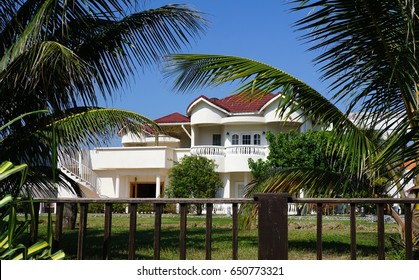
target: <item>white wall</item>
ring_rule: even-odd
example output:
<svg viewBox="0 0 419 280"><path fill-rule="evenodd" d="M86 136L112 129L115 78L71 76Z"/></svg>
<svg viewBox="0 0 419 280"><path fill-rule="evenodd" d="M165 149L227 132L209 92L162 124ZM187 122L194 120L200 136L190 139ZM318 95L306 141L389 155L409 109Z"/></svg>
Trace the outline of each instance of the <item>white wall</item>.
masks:
<svg viewBox="0 0 419 280"><path fill-rule="evenodd" d="M225 115L225 114L214 108L209 106L206 102L201 102L195 106L191 112L191 123L192 125L203 124L220 124L222 119Z"/></svg>

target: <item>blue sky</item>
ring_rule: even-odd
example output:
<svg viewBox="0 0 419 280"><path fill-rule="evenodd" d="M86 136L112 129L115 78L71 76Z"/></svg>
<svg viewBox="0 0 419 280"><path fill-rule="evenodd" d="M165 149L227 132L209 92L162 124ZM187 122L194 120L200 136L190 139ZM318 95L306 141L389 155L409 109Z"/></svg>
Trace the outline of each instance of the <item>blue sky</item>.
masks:
<svg viewBox="0 0 419 280"><path fill-rule="evenodd" d="M291 4L287 4L288 1L274 0L249 1L245 0L188 0L177 2L157 0L159 1L146 1L145 8L152 8L171 3L177 3L188 4L203 13L209 24L206 34L196 41L189 47L183 49L180 53L198 53L231 55L249 58L269 64L287 72L307 83L320 92L325 93L326 85L320 83L320 75L312 61L317 54L307 51L309 46L298 38L304 34L296 31L292 24L305 14L290 12ZM185 114L186 107L197 97L201 95L220 98L228 96L234 88L230 85L221 86L214 88L205 88L195 92L181 93L173 91L173 80L165 79L161 71L163 65L155 65L154 67L140 71L129 85L115 96L112 101L100 101L100 106L123 109L136 112L152 119L158 118L174 112Z"/></svg>

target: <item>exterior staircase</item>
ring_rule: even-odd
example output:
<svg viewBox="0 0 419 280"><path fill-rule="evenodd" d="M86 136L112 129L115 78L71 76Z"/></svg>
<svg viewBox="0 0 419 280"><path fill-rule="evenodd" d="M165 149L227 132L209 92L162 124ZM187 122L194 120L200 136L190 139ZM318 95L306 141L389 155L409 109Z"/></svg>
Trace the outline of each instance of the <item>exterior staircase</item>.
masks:
<svg viewBox="0 0 419 280"><path fill-rule="evenodd" d="M99 193L100 189L96 179L97 177L93 170L79 161L75 159L68 155L61 155L59 159L58 168L64 173L75 182L77 183L85 195L87 197L92 198L96 197L100 197Z"/></svg>

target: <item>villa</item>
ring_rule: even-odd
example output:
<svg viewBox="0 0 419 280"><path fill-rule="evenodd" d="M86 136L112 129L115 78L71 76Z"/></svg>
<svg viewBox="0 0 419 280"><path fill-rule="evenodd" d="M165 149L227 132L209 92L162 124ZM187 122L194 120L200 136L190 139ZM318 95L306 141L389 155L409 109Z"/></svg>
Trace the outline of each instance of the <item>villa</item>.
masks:
<svg viewBox="0 0 419 280"><path fill-rule="evenodd" d="M145 131L140 136L127 133L121 135L121 147L99 147L81 154L78 159L62 158L60 168L78 182L86 197L135 198L152 198L163 197L165 188L170 184L168 177L171 167L185 155L200 155L214 160L217 165L217 170L223 183L223 188L217 193L217 197L226 198L237 198L242 197L243 187L251 181L252 177L248 164L248 158L266 160L269 150L265 135L268 130L273 133L286 132L297 129L300 133L312 128L312 122L299 118L298 112L293 114L286 119L280 119L276 113L282 94L267 94L263 98L252 100L240 94L233 95L220 99L201 96L192 101L186 109L186 115L175 112L154 120L164 131L164 135L157 136ZM71 194L60 190L59 197L67 197Z"/></svg>

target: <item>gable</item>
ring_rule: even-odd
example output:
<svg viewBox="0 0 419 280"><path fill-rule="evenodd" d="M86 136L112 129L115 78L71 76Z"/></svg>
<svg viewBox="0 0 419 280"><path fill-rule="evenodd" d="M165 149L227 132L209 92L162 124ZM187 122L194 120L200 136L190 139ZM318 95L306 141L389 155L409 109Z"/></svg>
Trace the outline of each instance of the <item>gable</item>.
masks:
<svg viewBox="0 0 419 280"><path fill-rule="evenodd" d="M197 106L202 103L206 103L207 105L225 113L228 115L237 114L259 113L267 104L271 102L279 96L279 94L268 94L263 96L259 98L253 97L253 98L243 93L237 94L220 99L216 98L210 98L203 96L201 96L196 99L188 106L187 111L190 116L192 110Z"/></svg>

